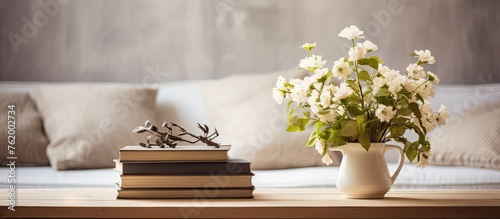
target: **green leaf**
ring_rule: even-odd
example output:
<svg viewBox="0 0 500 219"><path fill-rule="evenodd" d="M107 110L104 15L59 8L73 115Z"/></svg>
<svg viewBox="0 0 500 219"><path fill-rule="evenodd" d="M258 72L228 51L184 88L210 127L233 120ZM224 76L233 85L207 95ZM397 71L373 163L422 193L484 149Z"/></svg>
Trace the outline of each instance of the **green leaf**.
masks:
<svg viewBox="0 0 500 219"><path fill-rule="evenodd" d="M363 115L360 115L356 117L357 126L358 128L358 132L361 134L365 132L365 120Z"/></svg>
<svg viewBox="0 0 500 219"><path fill-rule="evenodd" d="M408 108L414 113L416 117L420 119L422 116L420 111L419 108L418 104L414 102L412 102L408 104Z"/></svg>
<svg viewBox="0 0 500 219"><path fill-rule="evenodd" d="M418 101L424 102L424 100L421 95L417 93L416 96L417 100L420 100Z"/></svg>
<svg viewBox="0 0 500 219"><path fill-rule="evenodd" d="M366 129L366 125L365 120L363 115L360 115L356 117L356 118L358 133L358 140L361 145L368 151L368 150L370 146L370 135L369 130Z"/></svg>
<svg viewBox="0 0 500 219"><path fill-rule="evenodd" d="M307 143L306 144L307 147L310 147L315 144L316 140L316 136L317 136L316 132L312 132Z"/></svg>
<svg viewBox="0 0 500 219"><path fill-rule="evenodd" d="M360 59L356 62L358 62L358 64L363 65L368 65L369 64L369 60L365 58L364 59Z"/></svg>
<svg viewBox="0 0 500 219"><path fill-rule="evenodd" d="M304 131L307 124L309 120L310 119L301 118L297 120L294 124L295 126L299 127L299 131Z"/></svg>
<svg viewBox="0 0 500 219"><path fill-rule="evenodd" d="M390 128L391 136L396 136L400 137L398 136L403 136L406 130L406 127L404 126L395 126L395 127Z"/></svg>
<svg viewBox="0 0 500 219"><path fill-rule="evenodd" d="M399 111L399 113L403 116L410 116L412 112L408 107L407 108L408 104L406 107L403 108L403 106Z"/></svg>
<svg viewBox="0 0 500 219"><path fill-rule="evenodd" d="M359 80L366 81L371 80L369 73L367 71L363 70L364 71L359 72L358 77Z"/></svg>
<svg viewBox="0 0 500 219"><path fill-rule="evenodd" d="M392 106L394 101L392 97L388 96L376 96L374 97L380 105L381 104L388 106Z"/></svg>
<svg viewBox="0 0 500 219"><path fill-rule="evenodd" d="M417 157L418 153L418 151L414 145L415 142L413 143L406 149L405 153L407 157L410 161L411 162Z"/></svg>
<svg viewBox="0 0 500 219"><path fill-rule="evenodd" d="M294 115L295 109L291 109L288 114L289 119L290 121L290 118L294 116L293 113Z"/></svg>
<svg viewBox="0 0 500 219"><path fill-rule="evenodd" d="M287 130L285 131L290 132L295 132L299 131L299 127L295 126L291 124L287 127Z"/></svg>
<svg viewBox="0 0 500 219"><path fill-rule="evenodd" d="M349 114L355 117L356 117L362 114L363 113L357 106L353 105L349 105L346 107L348 112L349 112Z"/></svg>
<svg viewBox="0 0 500 219"><path fill-rule="evenodd" d="M345 81L349 86L350 87L354 90L357 91L359 90L358 85L356 81L352 79L347 80Z"/></svg>
<svg viewBox="0 0 500 219"><path fill-rule="evenodd" d="M364 135L360 135L358 140L359 142L366 151L368 151L370 146L370 139L369 134L362 134Z"/></svg>
<svg viewBox="0 0 500 219"><path fill-rule="evenodd" d="M413 52L413 53L410 54L410 56L417 57L419 56L417 54Z"/></svg>
<svg viewBox="0 0 500 219"><path fill-rule="evenodd" d="M310 118L310 111L307 111L303 112L303 114L306 118Z"/></svg>
<svg viewBox="0 0 500 219"><path fill-rule="evenodd" d="M373 59L377 61L379 64L383 64L383 61L377 56L370 56L369 59Z"/></svg>
<svg viewBox="0 0 500 219"><path fill-rule="evenodd" d="M383 87L378 91L377 96L391 96L392 94L388 89L388 88Z"/></svg>
<svg viewBox="0 0 500 219"><path fill-rule="evenodd" d="M378 70L378 60L370 58L367 60L369 61L368 65L373 68L373 69Z"/></svg>
<svg viewBox="0 0 500 219"><path fill-rule="evenodd" d="M397 104L399 107L400 108L407 108L409 103L409 101L406 97L402 96L402 97L398 99Z"/></svg>
<svg viewBox="0 0 500 219"><path fill-rule="evenodd" d="M357 132L358 133L357 129L357 125L356 121L352 120L346 120L342 122L342 129L340 133L340 135L345 137L356 136Z"/></svg>
<svg viewBox="0 0 500 219"><path fill-rule="evenodd" d="M316 124L316 130L315 131L316 133L320 133L320 129L323 127L324 123L320 121L319 120Z"/></svg>
<svg viewBox="0 0 500 219"><path fill-rule="evenodd" d="M350 95L347 99L348 102L351 103L360 103L361 100L360 99L357 95Z"/></svg>
<svg viewBox="0 0 500 219"><path fill-rule="evenodd" d="M331 129L331 132L332 133L328 132L328 136L325 136L324 140L325 138L329 139L326 141L331 144L333 146L338 146L346 144L344 137L343 138L340 134L341 131L340 128L338 129Z"/></svg>

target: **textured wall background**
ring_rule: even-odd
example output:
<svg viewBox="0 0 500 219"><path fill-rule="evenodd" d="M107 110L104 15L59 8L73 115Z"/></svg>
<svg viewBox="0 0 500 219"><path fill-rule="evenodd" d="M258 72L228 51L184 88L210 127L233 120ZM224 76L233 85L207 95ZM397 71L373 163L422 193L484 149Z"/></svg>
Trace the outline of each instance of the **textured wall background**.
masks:
<svg viewBox="0 0 500 219"><path fill-rule="evenodd" d="M378 55L390 66L402 70L414 59L407 55L415 49L430 49L438 62L430 69L439 75L443 83L460 84L500 82L500 1L488 0L395 1L391 0L353 1L259 0L255 1L229 0L151 0L143 1L121 0L94 1L16 0L1 0L0 5L0 80L43 81L115 81L119 82L168 81L193 79L216 78L231 74L280 70L296 67L300 59L307 55L299 46L305 42L316 42L319 46L315 51L329 61L327 65L331 67L333 61L346 53L346 41L336 36L345 27L353 23L365 31L368 39L379 45Z"/></svg>

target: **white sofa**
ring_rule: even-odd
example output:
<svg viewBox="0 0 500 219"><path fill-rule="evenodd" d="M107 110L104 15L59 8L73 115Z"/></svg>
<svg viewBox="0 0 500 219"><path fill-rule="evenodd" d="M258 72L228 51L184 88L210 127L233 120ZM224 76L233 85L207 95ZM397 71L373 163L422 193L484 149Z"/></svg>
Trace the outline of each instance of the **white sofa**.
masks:
<svg viewBox="0 0 500 219"><path fill-rule="evenodd" d="M392 188L449 188L460 189L464 188L481 189L500 189L500 170L494 169L460 166L438 166L430 165L422 169L415 168L415 163L406 163ZM158 91L156 99L156 109L159 121L174 121L181 124L187 124L186 129L194 129L197 122L211 124L210 118L205 110L200 87L213 80L204 81L187 81L157 84ZM40 166L36 167L16 167L16 188L51 187L114 187L114 183L119 180L119 175L112 168L58 171L48 166ZM253 170L254 174L253 183L256 188L281 187L335 187L335 181L339 166L315 166L310 167L264 170ZM460 110L468 105L490 100L500 100L500 84L492 84L488 85L437 85L436 96L433 103L441 103L450 107L452 114ZM0 82L0 92L10 92L15 91L30 92L34 86L47 83L31 82ZM0 167L0 188L7 188L10 184L6 181L10 170L6 167ZM397 159L396 154L387 153L386 157L391 171L395 169Z"/></svg>

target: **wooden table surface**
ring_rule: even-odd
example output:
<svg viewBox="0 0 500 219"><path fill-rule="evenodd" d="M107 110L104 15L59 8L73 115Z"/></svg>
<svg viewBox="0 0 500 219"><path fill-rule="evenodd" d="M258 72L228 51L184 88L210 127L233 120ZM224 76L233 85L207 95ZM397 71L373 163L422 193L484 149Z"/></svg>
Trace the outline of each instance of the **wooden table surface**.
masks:
<svg viewBox="0 0 500 219"><path fill-rule="evenodd" d="M7 207L7 189L0 190L0 218L500 218L500 190L392 190L387 194L385 199L345 199L336 189L257 189L254 193L255 199L116 199L117 193L115 189L81 188L77 189L17 189L17 196L16 211L10 211Z"/></svg>

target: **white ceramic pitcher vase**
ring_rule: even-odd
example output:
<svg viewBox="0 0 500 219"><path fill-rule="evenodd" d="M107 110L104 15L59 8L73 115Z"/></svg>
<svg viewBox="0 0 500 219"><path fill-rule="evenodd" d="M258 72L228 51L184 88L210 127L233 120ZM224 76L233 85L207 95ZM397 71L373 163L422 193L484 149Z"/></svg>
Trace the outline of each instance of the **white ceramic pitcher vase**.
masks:
<svg viewBox="0 0 500 219"><path fill-rule="evenodd" d="M367 151L358 143L349 143L342 146L330 148L330 151L341 151L343 155L343 158L341 162L336 184L339 191L343 193L346 198L384 198L385 195L390 189L397 177L404 163L403 151L399 146L387 145L384 143L371 143L369 150ZM398 166L394 173L390 175L384 155L387 150L397 150L400 155Z"/></svg>

